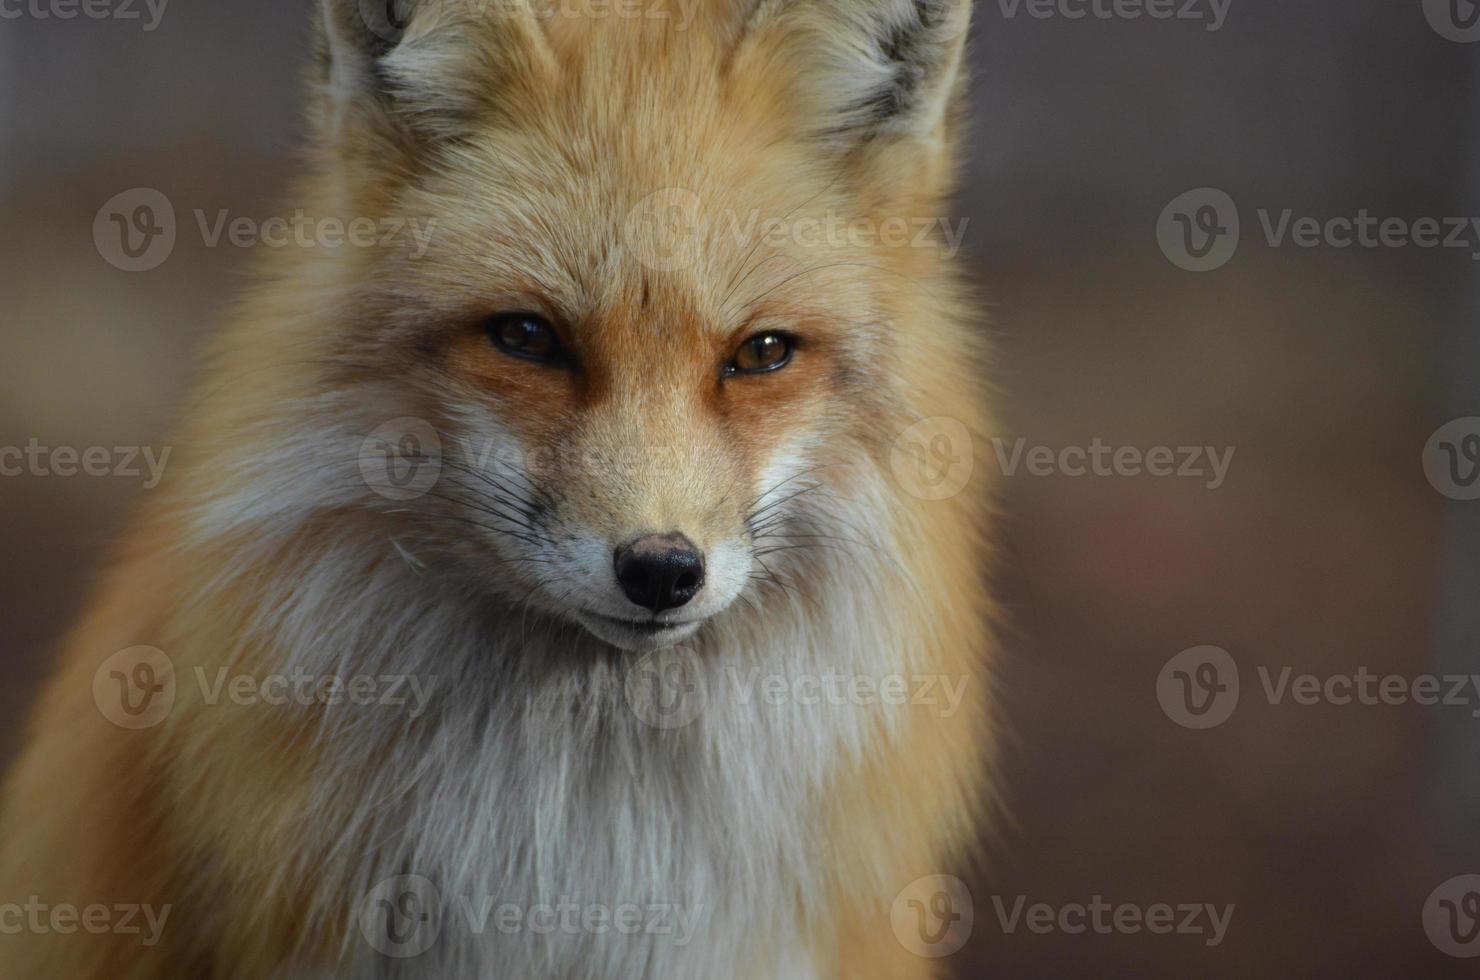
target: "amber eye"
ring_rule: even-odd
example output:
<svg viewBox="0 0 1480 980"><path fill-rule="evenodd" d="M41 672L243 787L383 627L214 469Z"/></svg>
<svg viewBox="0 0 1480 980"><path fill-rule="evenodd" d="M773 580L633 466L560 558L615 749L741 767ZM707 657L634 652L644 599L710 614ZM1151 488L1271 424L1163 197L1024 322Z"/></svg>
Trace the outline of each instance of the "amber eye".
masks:
<svg viewBox="0 0 1480 980"><path fill-rule="evenodd" d="M488 320L486 327L491 340L498 349L512 356L539 362L550 362L560 359L562 352L558 336L548 321L536 314L528 313L511 313L496 315Z"/></svg>
<svg viewBox="0 0 1480 980"><path fill-rule="evenodd" d="M795 338L787 334L771 332L757 335L744 342L726 370L726 375L745 374L760 374L778 370L787 366L792 360L796 347Z"/></svg>

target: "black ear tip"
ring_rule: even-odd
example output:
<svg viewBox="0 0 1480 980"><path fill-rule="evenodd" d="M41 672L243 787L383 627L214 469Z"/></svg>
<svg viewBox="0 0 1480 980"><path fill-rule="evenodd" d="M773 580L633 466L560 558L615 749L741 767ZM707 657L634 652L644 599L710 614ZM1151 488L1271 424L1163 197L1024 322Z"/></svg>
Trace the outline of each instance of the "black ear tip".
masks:
<svg viewBox="0 0 1480 980"><path fill-rule="evenodd" d="M414 0L325 0L326 16L332 20L332 28L340 40L372 58L379 58L393 50L405 36L414 7Z"/></svg>
<svg viewBox="0 0 1480 980"><path fill-rule="evenodd" d="M413 6L412 0L354 0L364 31L368 34L373 53L378 56L386 53L397 45L404 37L411 18Z"/></svg>
<svg viewBox="0 0 1480 980"><path fill-rule="evenodd" d="M922 94L942 67L942 58L953 41L947 34L953 13L964 3L969 7L969 0L914 0L903 20L882 22L874 39L879 66L886 69L887 80L855 108L855 125L868 129L887 126L891 121L909 115L920 102Z"/></svg>

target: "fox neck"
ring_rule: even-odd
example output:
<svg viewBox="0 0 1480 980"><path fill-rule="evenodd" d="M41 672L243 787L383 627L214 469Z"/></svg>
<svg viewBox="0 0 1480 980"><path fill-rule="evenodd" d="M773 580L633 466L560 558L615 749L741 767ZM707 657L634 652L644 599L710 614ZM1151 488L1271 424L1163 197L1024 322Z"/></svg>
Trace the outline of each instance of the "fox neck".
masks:
<svg viewBox="0 0 1480 980"><path fill-rule="evenodd" d="M834 678L880 678L908 673L913 627L890 619L896 604L880 601L903 572L886 559L821 558L806 579L806 595L777 587L722 615L684 647L652 655L617 653L573 626L495 605L412 563L387 540L346 530L288 574L231 576L255 583L246 615L255 650L274 649L274 662L249 669L321 676L410 677L423 693L415 704L319 709L296 717L288 741L312 746L297 818L303 861L327 854L311 900L317 917L357 916L353 902L390 877L414 873L435 883L449 916L442 943L412 965L444 956L448 975L490 975L480 956L497 944L500 975L628 978L634 962L664 963L663 975L726 976L762 948L787 954L808 910L825 907L833 866L820 814L829 786L889 738L890 708L816 696ZM596 945L577 937L524 936L527 962L511 967L507 935L467 917L508 903L523 909L565 902L580 906L661 905L683 910L699 933L681 946L676 935L634 936ZM815 680L811 696L797 693L797 678ZM761 964L758 975L780 975L780 965ZM774 935L774 943L758 948L756 935Z"/></svg>

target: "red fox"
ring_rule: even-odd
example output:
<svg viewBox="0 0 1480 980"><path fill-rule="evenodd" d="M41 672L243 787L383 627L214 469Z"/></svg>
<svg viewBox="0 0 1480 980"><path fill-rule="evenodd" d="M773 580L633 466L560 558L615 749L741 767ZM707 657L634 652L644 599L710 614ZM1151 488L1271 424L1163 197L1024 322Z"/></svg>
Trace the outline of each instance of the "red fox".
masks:
<svg viewBox="0 0 1480 980"><path fill-rule="evenodd" d="M310 111L313 155L296 200L314 217L387 232L264 250L260 280L232 316L175 447L174 461L67 646L6 789L0 845L0 971L7 978L516 978L520 980L916 980L933 976L970 924L950 866L975 839L992 791L990 486L970 462L990 427L970 298L938 229L956 173L970 0L321 1Z"/></svg>

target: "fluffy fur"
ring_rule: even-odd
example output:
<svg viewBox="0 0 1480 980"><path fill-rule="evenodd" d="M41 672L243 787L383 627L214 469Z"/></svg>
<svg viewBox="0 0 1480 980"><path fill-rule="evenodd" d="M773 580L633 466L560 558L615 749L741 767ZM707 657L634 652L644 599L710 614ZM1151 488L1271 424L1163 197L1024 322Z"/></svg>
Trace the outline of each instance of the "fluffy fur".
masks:
<svg viewBox="0 0 1480 980"><path fill-rule="evenodd" d="M0 900L170 905L162 941L145 949L136 935L0 935L0 973L7 977L516 977L521 979L928 978L935 964L906 950L890 929L890 903L910 881L945 871L973 833L988 767L986 497L981 475L950 500L921 500L902 489L890 465L896 437L918 420L947 415L983 435L979 350L957 279L942 249L850 241L767 241L724 220L671 240L644 208L693 205L701 217L904 219L946 214L967 0L699 0L634 6L670 17L570 16L572 4L421 0L404 31L369 33L352 0L326 0L314 92L315 162L298 198L313 215L435 221L426 255L405 236L372 248L289 248L266 257L263 279L226 330L168 475L66 650L6 794L0 852ZM584 616L619 609L609 550L634 533L677 528L707 552L711 571L692 629L666 650L603 640ZM515 905L676 906L694 919L693 936L470 932L453 909L486 899ZM414 676L429 691L422 713L391 705L232 703L201 690L225 667L231 675ZM359 928L366 895L382 880L407 873L432 881L448 905L437 944L414 959L380 956ZM142 643L164 650L175 670L175 703L161 725L128 731L107 721L93 699L93 678L107 656ZM965 682L961 705L832 704L763 696L765 678L898 676ZM364 475L366 435L406 416L431 428L441 478L424 495L393 500ZM490 348L479 324L493 311L536 308L560 325L579 370L523 363ZM802 338L794 364L772 375L721 380L714 369L756 329L786 329ZM700 708L688 725L650 725L650 677L679 677Z"/></svg>

